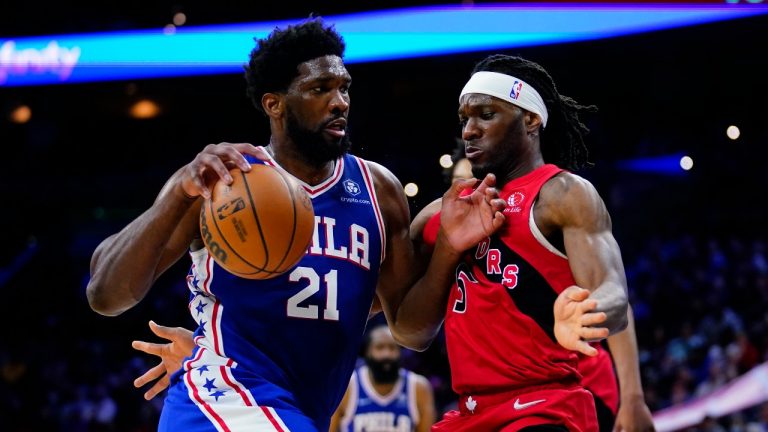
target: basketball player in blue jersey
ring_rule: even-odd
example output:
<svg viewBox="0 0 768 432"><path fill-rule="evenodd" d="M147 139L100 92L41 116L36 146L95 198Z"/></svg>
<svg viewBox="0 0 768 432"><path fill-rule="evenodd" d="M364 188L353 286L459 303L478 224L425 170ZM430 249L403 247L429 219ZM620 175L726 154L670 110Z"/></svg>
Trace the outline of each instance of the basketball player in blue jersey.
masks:
<svg viewBox="0 0 768 432"><path fill-rule="evenodd" d="M104 315L118 315L140 302L160 275L187 253L193 262L186 281L191 293L188 307L197 325L192 353L172 376L158 427L162 431L325 431L349 381L373 299L377 295L397 342L413 348L425 348L436 316L422 313L423 301L441 301L433 295L453 279L452 265L462 252L500 228L504 218L492 174L481 181L456 182L444 197L440 235L430 262L419 265L409 235L410 214L401 184L388 169L345 153L350 145L346 133L351 78L342 61L344 42L333 29L316 19L273 32L252 51L246 71L247 94L270 122L270 144L260 148L246 143L210 145L171 176L150 208L118 233L104 240L93 253L87 296L92 309ZM315 235L309 250L296 267L273 279L257 281L238 278L218 267L201 243L198 222L201 205L216 181L233 182L229 169L249 170L252 163L264 163L281 167L302 183L312 199L316 220ZM461 190L477 186L469 196L460 197Z"/></svg>
<svg viewBox="0 0 768 432"><path fill-rule="evenodd" d="M436 418L432 388L426 378L400 367L401 351L386 325L380 325L368 331L364 348L365 364L355 370L343 399L331 421L330 432L428 432Z"/></svg>

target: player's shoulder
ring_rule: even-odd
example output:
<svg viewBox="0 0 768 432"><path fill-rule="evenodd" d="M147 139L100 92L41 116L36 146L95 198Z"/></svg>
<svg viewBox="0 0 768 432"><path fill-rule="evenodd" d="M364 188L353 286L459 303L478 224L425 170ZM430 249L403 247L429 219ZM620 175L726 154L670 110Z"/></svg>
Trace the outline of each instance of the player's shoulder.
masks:
<svg viewBox="0 0 768 432"><path fill-rule="evenodd" d="M408 371L409 379L412 383L412 387L417 401L421 400L426 401L431 400L431 396L433 392L433 388L428 378L424 376L411 371Z"/></svg>
<svg viewBox="0 0 768 432"><path fill-rule="evenodd" d="M540 200L547 204L586 203L596 199L601 199L594 185L588 180L576 174L566 171L562 171L545 182L540 191Z"/></svg>
<svg viewBox="0 0 768 432"><path fill-rule="evenodd" d="M416 373L412 371L407 371L409 379L413 382L416 387L427 387L431 388L431 384L426 376Z"/></svg>
<svg viewBox="0 0 768 432"><path fill-rule="evenodd" d="M399 180L389 169L378 163L361 159L361 160L368 168L373 178L373 183L376 195L384 216L385 222L388 226L394 222L399 226L404 226L407 228L410 221L410 215L406 197L402 185Z"/></svg>
<svg viewBox="0 0 768 432"><path fill-rule="evenodd" d="M605 212L605 206L595 186L588 180L576 174L567 171L563 171L554 176L542 186L537 205L537 211L541 210L558 225L570 224L569 222L588 220L603 216Z"/></svg>
<svg viewBox="0 0 768 432"><path fill-rule="evenodd" d="M589 191L594 191L595 189L591 182L583 177L580 176L569 171L561 171L545 182L541 189L541 193L556 194L562 197L571 193L583 193Z"/></svg>
<svg viewBox="0 0 768 432"><path fill-rule="evenodd" d="M369 160L358 158L370 171L375 185L380 185L386 187L396 187L400 188L400 183L396 176L387 168L380 164Z"/></svg>

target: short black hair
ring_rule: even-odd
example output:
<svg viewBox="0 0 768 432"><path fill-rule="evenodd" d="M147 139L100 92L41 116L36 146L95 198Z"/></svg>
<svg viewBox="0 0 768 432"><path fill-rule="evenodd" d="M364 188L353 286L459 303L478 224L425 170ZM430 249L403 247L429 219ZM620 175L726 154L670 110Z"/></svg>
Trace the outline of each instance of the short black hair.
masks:
<svg viewBox="0 0 768 432"><path fill-rule="evenodd" d="M343 57L345 49L345 44L342 37L337 33L332 25L326 26L322 19L318 17L309 19L299 24L282 29L277 28L267 37L263 39L255 39L258 46L251 51L249 63L245 67L245 76L247 83L246 92L256 108L263 112L261 101L263 94L271 92L285 92L299 73L298 66L302 63L316 58L332 55Z"/></svg>
<svg viewBox="0 0 768 432"><path fill-rule="evenodd" d="M534 62L519 57L500 54L494 54L477 63L472 73L483 71L495 72L513 76L522 80L537 90L543 99L549 115L546 128L540 128L540 140L542 154L545 162L555 164L563 168L574 170L592 165L588 162L588 150L584 141L584 136L590 131L579 119L579 114L583 112L592 112L598 110L594 105L585 106L578 103L570 97L559 94L552 77L542 66Z"/></svg>

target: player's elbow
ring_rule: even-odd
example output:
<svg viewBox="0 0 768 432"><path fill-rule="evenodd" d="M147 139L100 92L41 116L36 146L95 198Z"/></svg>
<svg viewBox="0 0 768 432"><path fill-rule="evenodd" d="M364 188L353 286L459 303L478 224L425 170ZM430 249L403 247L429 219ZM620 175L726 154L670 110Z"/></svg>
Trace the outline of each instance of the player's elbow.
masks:
<svg viewBox="0 0 768 432"><path fill-rule="evenodd" d="M616 299L614 306L609 314L610 320L609 324L610 334L618 333L626 329L629 323L628 316L628 309L629 305L626 293L625 293Z"/></svg>
<svg viewBox="0 0 768 432"><path fill-rule="evenodd" d="M97 275L93 275L90 280L86 288L86 295L89 305L93 311L105 316L117 316L129 308L124 305L122 305L111 295L104 282Z"/></svg>
<svg viewBox="0 0 768 432"><path fill-rule="evenodd" d="M105 294L104 296L103 290L92 278L89 282L86 291L86 295L88 303L92 310L102 315L109 316L116 316L121 312L115 309Z"/></svg>
<svg viewBox="0 0 768 432"><path fill-rule="evenodd" d="M624 316L617 317L616 323L613 327L613 329L610 334L613 334L618 333L623 331L627 328L628 324L628 320L625 312Z"/></svg>
<svg viewBox="0 0 768 432"><path fill-rule="evenodd" d="M431 345L432 340L423 341L425 340L404 339L398 340L396 339L397 343L403 347L417 352L423 352L427 350Z"/></svg>

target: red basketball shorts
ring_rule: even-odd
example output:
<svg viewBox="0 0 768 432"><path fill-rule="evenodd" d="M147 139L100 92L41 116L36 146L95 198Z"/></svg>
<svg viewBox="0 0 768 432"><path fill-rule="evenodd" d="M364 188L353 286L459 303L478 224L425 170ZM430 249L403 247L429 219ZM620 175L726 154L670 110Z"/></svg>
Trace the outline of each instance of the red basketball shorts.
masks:
<svg viewBox="0 0 768 432"><path fill-rule="evenodd" d="M559 385L530 388L502 393L461 396L459 400L459 411L454 410L445 414L442 420L432 427L431 432L465 432L492 431L511 432L535 425L563 425L571 432L594 432L598 430L595 407L592 394L580 386L563 387Z"/></svg>

